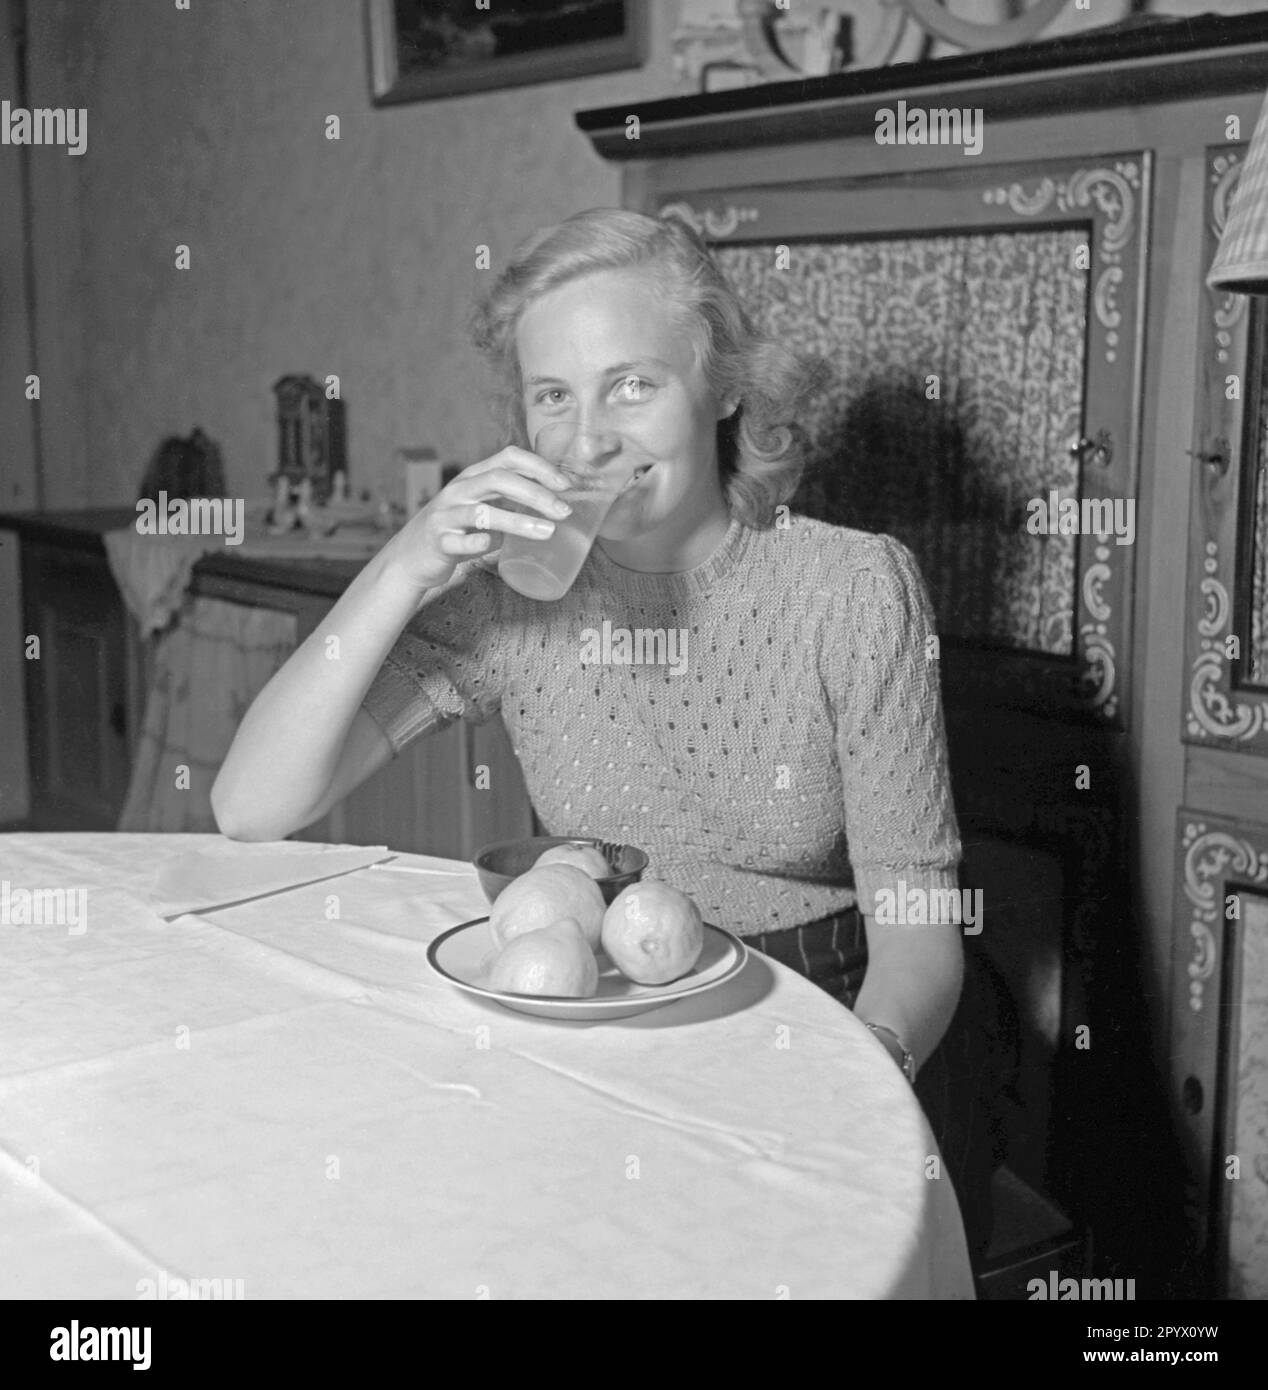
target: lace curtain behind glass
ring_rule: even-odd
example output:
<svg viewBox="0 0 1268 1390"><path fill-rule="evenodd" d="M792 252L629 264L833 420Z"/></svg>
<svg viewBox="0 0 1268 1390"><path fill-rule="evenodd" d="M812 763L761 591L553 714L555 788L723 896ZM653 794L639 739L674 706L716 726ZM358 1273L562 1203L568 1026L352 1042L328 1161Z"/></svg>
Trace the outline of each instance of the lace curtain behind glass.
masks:
<svg viewBox="0 0 1268 1390"><path fill-rule="evenodd" d="M942 636L1063 656L1073 651L1077 536L1027 533L1027 502L1055 491L1059 500L1079 497L1079 464L1069 445L1081 435L1087 278L1079 252L1088 239L1082 229L797 243L784 259L769 245L719 246L716 255L757 321L783 341L826 358L834 370L833 386L804 420L811 439L810 463L794 509L839 524L888 533L912 547L929 586Z"/></svg>

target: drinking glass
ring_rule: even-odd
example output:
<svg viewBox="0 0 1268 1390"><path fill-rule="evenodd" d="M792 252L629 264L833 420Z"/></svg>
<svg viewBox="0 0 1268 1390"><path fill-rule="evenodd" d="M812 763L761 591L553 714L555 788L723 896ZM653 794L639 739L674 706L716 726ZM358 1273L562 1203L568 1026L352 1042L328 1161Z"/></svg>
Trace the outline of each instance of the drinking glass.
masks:
<svg viewBox="0 0 1268 1390"><path fill-rule="evenodd" d="M637 445L615 432L580 430L570 421L555 421L543 426L534 438L532 451L558 467L569 480L569 487L558 495L573 508L568 516L555 520L553 533L543 539L504 533L498 561L498 574L511 588L528 597L546 601L562 598L572 586L613 504L631 483L635 472L654 461ZM520 511L528 509L507 503L505 508Z"/></svg>

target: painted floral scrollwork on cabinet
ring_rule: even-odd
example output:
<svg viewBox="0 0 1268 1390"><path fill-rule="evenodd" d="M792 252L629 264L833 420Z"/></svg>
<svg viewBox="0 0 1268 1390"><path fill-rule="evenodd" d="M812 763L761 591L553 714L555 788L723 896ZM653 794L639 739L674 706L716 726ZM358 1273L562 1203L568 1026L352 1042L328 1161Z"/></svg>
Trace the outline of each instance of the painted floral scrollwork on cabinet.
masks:
<svg viewBox="0 0 1268 1390"><path fill-rule="evenodd" d="M1177 817L1170 1043L1173 1112L1187 1158L1184 1204L1197 1247L1219 1273L1211 1297L1268 1298L1268 1270L1261 1254L1268 1236L1268 1208L1257 1194L1268 1175L1262 1152L1262 1118L1268 1098L1263 1045L1268 1026L1268 828L1182 806Z"/></svg>
<svg viewBox="0 0 1268 1390"><path fill-rule="evenodd" d="M1185 631L1187 680L1182 733L1184 741L1268 756L1268 318L1261 300L1225 291L1204 289L1199 326L1199 367L1193 443L1187 454L1192 469L1191 510ZM1203 273L1212 262L1244 156L1244 146L1219 146L1208 149L1206 165Z"/></svg>

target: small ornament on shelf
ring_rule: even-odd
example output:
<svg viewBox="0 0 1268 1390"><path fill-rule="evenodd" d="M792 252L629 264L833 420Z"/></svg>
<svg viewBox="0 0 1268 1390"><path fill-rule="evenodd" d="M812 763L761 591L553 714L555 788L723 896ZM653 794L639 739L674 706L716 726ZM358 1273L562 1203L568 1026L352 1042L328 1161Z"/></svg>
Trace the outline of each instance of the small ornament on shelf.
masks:
<svg viewBox="0 0 1268 1390"><path fill-rule="evenodd" d="M265 517L266 532L271 535L287 534L297 529L300 525L297 514L295 488L285 474L277 473L270 476L270 481L275 488L272 503Z"/></svg>
<svg viewBox="0 0 1268 1390"><path fill-rule="evenodd" d="M292 374L281 377L273 386L277 402L278 444L278 471L297 487L306 479L310 485L309 500L323 506L330 496L335 473L346 472L346 422L343 400L332 396L312 377Z"/></svg>
<svg viewBox="0 0 1268 1390"><path fill-rule="evenodd" d="M298 485L295 511L298 526L305 529L309 526L312 510L312 480L305 476Z"/></svg>
<svg viewBox="0 0 1268 1390"><path fill-rule="evenodd" d="M397 467L404 500L404 511L406 516L412 516L438 494L444 485L444 474L446 466L431 447L401 448L396 451Z"/></svg>
<svg viewBox="0 0 1268 1390"><path fill-rule="evenodd" d="M215 442L196 426L188 437L169 436L162 441L148 463L139 492L139 499L159 502L162 497L186 499L223 497L227 491L221 452Z"/></svg>

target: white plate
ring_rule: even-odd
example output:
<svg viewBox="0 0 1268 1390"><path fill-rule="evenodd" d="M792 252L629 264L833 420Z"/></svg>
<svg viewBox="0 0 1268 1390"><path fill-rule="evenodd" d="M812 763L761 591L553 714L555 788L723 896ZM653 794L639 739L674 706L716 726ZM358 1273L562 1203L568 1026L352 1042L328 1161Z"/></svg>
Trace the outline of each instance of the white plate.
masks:
<svg viewBox="0 0 1268 1390"><path fill-rule="evenodd" d="M694 968L680 979L662 986L640 985L624 977L601 951L597 957L600 973L597 995L587 998L524 995L492 990L487 985L488 971L496 954L488 926L487 916L450 928L435 939L428 948L427 960L437 974L458 988L495 1001L511 1009L535 1016L576 1021L598 1021L632 1016L663 1005L717 988L738 974L747 960L747 949L739 937L706 923L704 949Z"/></svg>

